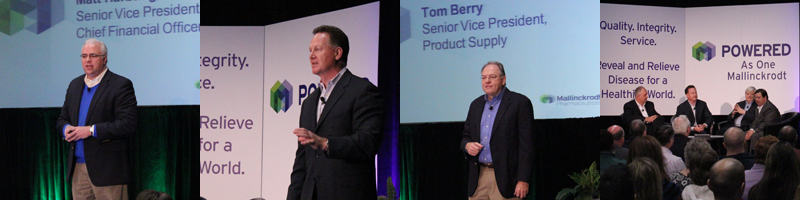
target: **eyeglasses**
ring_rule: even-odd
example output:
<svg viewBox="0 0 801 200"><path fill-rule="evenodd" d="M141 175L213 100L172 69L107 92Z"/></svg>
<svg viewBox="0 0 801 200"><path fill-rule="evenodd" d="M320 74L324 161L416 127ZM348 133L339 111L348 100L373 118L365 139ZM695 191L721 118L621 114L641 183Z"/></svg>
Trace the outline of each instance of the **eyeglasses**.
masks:
<svg viewBox="0 0 801 200"><path fill-rule="evenodd" d="M89 57L93 59L96 59L100 57L104 56L106 55L90 54L81 54L81 58L83 59L87 59L85 58Z"/></svg>
<svg viewBox="0 0 801 200"><path fill-rule="evenodd" d="M481 80L487 80L488 77L491 80L496 80L502 76L492 75L488 76L482 75L481 78Z"/></svg>

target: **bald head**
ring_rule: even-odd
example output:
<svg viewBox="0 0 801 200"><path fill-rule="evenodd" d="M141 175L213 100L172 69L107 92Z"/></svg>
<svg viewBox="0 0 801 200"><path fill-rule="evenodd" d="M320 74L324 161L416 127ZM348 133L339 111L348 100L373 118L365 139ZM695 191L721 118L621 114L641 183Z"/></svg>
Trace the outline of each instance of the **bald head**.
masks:
<svg viewBox="0 0 801 200"><path fill-rule="evenodd" d="M745 138L745 134L740 128L734 127L730 127L732 128L728 128L724 134L724 145L727 150L727 155L732 155L742 153L744 152Z"/></svg>
<svg viewBox="0 0 801 200"><path fill-rule="evenodd" d="M710 170L710 173L708 183L709 189L713 192L716 199L735 199L741 196L743 191L745 178L744 167L738 160L731 158L725 158L715 163Z"/></svg>
<svg viewBox="0 0 801 200"><path fill-rule="evenodd" d="M783 127L782 127L779 132L779 140L788 142L792 144L794 143L797 138L797 131L792 126L788 125L787 125Z"/></svg>
<svg viewBox="0 0 801 200"><path fill-rule="evenodd" d="M617 125L611 125L607 130L608 132L612 134L614 142L615 141L623 141L624 139L625 132L624 132L623 128Z"/></svg>

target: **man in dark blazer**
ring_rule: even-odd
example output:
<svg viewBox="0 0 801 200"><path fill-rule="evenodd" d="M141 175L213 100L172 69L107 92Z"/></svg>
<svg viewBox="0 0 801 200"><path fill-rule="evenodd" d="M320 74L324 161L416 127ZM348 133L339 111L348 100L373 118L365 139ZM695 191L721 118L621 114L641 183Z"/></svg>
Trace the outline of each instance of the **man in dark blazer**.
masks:
<svg viewBox="0 0 801 200"><path fill-rule="evenodd" d="M745 91L745 100L740 102L736 103L732 111L727 117L727 121L726 126L721 128L718 132L719 135L721 135L730 127L738 127L745 131L750 130L750 125L753 121L755 117L756 113L755 111L757 106L754 102L754 95L756 88L750 85Z"/></svg>
<svg viewBox="0 0 801 200"><path fill-rule="evenodd" d="M377 196L375 179L375 159L382 137L384 124L382 102L378 88L365 79L355 76L346 68L349 45L347 37L343 31L336 27L324 25L314 29L314 35L310 45L312 72L321 78L321 87L310 94L302 103L300 119L300 127L293 131L299 141L287 196L288 200L341 199L356 200L374 200Z"/></svg>
<svg viewBox="0 0 801 200"><path fill-rule="evenodd" d="M65 140L70 143L68 162L67 181L71 180L73 199L128 199L127 185L130 181L130 161L128 155L128 145L129 139L134 133L137 127L137 103L132 82L128 79L111 72L107 68L107 49L103 43L95 39L88 39L82 48L81 58L85 74L73 79L69 85L61 112L56 124Z"/></svg>
<svg viewBox="0 0 801 200"><path fill-rule="evenodd" d="M684 150L688 142L690 141L689 136L691 123L690 122L686 115L678 115L673 117L671 125L673 130L675 134L673 143L669 149L675 156L679 157L686 163L684 156Z"/></svg>
<svg viewBox="0 0 801 200"><path fill-rule="evenodd" d="M625 122L625 124L629 124L633 121L637 119L644 121L648 127L646 133L649 135L654 136L658 127L664 124L664 120L660 116L660 114L655 110L653 102L647 101L648 95L648 91L642 86L638 86L634 92L635 98L624 105L624 112L621 116ZM633 135L628 138L634 138Z"/></svg>
<svg viewBox="0 0 801 200"><path fill-rule="evenodd" d="M756 116L749 129L746 134L746 140L751 140L751 144L749 149L753 149L754 145L756 145L757 140L764 135L764 130L767 125L778 123L781 119L780 113L776 106L769 101L767 91L761 88L755 91L754 97L754 101L757 103L757 107L755 111Z"/></svg>
<svg viewBox="0 0 801 200"><path fill-rule="evenodd" d="M708 134L705 129L712 125L713 120L712 115L704 101L697 99L697 94L696 89L694 85L690 85L685 88L686 101L677 106L677 110L674 116L685 115L690 122L691 128L690 134Z"/></svg>
<svg viewBox="0 0 801 200"><path fill-rule="evenodd" d="M512 199L525 198L528 193L529 185L533 175L534 151L533 108L530 100L524 95L508 90L505 86L506 82L505 71L501 63L492 61L483 66L481 76L483 89L486 94L477 98L471 103L465 123L461 147L468 155L468 195L471 199Z"/></svg>

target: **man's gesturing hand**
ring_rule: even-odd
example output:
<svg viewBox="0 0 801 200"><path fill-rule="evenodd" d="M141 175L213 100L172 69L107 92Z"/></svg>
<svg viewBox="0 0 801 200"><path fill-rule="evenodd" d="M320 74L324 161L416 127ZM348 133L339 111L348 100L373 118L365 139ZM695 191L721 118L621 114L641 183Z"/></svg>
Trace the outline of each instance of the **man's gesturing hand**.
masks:
<svg viewBox="0 0 801 200"><path fill-rule="evenodd" d="M525 198L528 192L529 186L529 184L525 182L521 181L518 181L518 182L515 189L515 196L519 198Z"/></svg>
<svg viewBox="0 0 801 200"><path fill-rule="evenodd" d="M298 141L303 145L311 145L312 148L317 149L328 150L328 146L327 143L328 139L326 138L321 137L310 131L304 128L297 128L292 132L298 137Z"/></svg>
<svg viewBox="0 0 801 200"><path fill-rule="evenodd" d="M465 148L469 155L474 156L475 156L480 152L483 147L484 146L476 142L470 142L465 145Z"/></svg>

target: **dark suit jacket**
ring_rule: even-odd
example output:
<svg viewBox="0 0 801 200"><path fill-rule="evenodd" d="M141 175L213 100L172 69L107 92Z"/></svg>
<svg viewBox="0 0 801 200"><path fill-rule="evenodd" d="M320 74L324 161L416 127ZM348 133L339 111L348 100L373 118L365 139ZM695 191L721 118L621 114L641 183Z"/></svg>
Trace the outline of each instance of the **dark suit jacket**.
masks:
<svg viewBox="0 0 801 200"><path fill-rule="evenodd" d="M674 137L674 142L670 149L671 152L676 156L680 157L683 161L685 160L684 155L684 149L689 141L690 140L687 136L680 134L675 134Z"/></svg>
<svg viewBox="0 0 801 200"><path fill-rule="evenodd" d="M377 197L375 178L375 158L383 137L384 113L379 89L367 80L354 76L351 72L345 71L336 84L326 103L318 121L316 114L322 90L315 90L303 101L300 118L300 127L308 129L316 134L329 140L329 151L315 150L307 145L298 145L287 196L287 200L311 200L315 189L319 200L336 199L351 199L372 200Z"/></svg>
<svg viewBox="0 0 801 200"><path fill-rule="evenodd" d="M685 115L689 120L691 124L696 123L699 125L706 123L709 128L711 128L713 120L712 115L708 108L706 103L701 100L696 100L695 111L693 111L689 101L686 101L677 106L677 110L674 116Z"/></svg>
<svg viewBox="0 0 801 200"><path fill-rule="evenodd" d="M740 128L746 131L750 129L750 125L753 121L755 117L757 108L757 104L754 102L752 102L751 107L743 114L736 113L732 114L731 113L727 115L727 122L733 126L735 125L735 119L742 115L743 117ZM741 108L745 109L746 103L746 101L741 101L736 104Z"/></svg>
<svg viewBox="0 0 801 200"><path fill-rule="evenodd" d="M768 125L778 123L781 119L780 112L770 100L767 100L760 112L757 105L752 105L751 109L755 109L755 112L758 112L753 122L752 123L750 128L754 130L754 133L751 138L751 148L752 150L757 141L760 137L764 135L764 128Z"/></svg>
<svg viewBox="0 0 801 200"><path fill-rule="evenodd" d="M97 186L104 186L126 184L130 182L130 162L128 154L129 139L134 133L137 127L137 103L133 85L131 81L108 70L99 84L95 87L96 91L91 101L86 120L86 126L95 125L96 138L91 136L84 140L84 150L88 174L93 184ZM85 85L84 74L72 80L67 90L64 104L57 122L57 130L63 137L63 129L65 125L70 124L78 127L80 103ZM75 153L75 142L70 142L67 177L67 182L71 180L76 160Z"/></svg>
<svg viewBox="0 0 801 200"><path fill-rule="evenodd" d="M627 126L636 119L644 120L647 116L642 116L638 106L635 100L632 100L624 104L624 112L621 116L625 122ZM648 115L651 116L656 115L660 116L655 119L652 123L647 123L647 134L653 136L656 132L656 131L664 122L660 114L656 111L652 102L646 101L644 106ZM627 138L633 138L637 137L628 132L627 132Z"/></svg>
<svg viewBox="0 0 801 200"><path fill-rule="evenodd" d="M647 117L655 115L661 115L655 110L654 105L651 101L646 101L645 106L646 111L649 116L642 116L641 112L635 100L632 100L624 104L624 112L622 116L626 123L629 124L633 121L637 119L643 120Z"/></svg>
<svg viewBox="0 0 801 200"><path fill-rule="evenodd" d="M530 100L524 95L516 93L504 88L505 92L501 100L494 122L490 140L491 154L493 162L496 181L501 194L505 198L513 198L515 187L518 181L531 183L534 167L534 152L533 107ZM480 142L480 125L485 103L483 95L474 100L471 104L468 112L460 148L465 152L465 145L469 142ZM478 184L479 170L478 157L466 154L469 166L468 175L468 196L473 196Z"/></svg>

